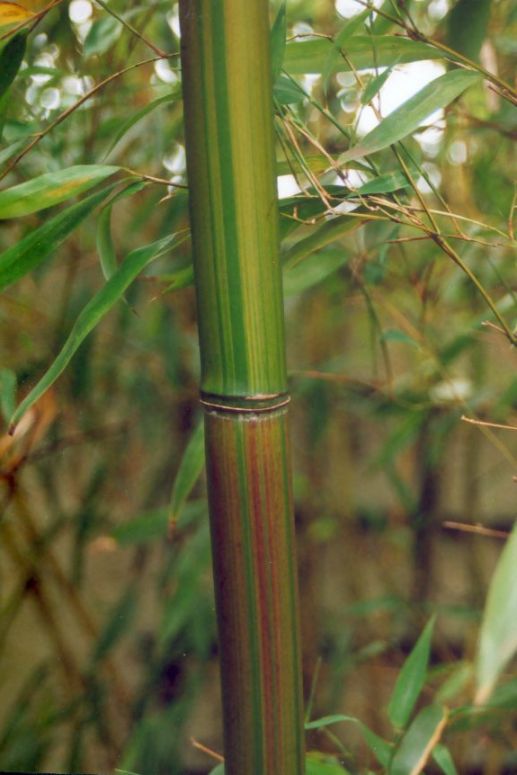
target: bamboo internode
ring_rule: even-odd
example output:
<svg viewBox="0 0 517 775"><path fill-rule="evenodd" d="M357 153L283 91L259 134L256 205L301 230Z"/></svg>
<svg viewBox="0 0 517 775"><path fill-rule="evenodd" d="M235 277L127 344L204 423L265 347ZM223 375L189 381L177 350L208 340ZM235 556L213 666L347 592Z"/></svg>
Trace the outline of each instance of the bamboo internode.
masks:
<svg viewBox="0 0 517 775"><path fill-rule="evenodd" d="M268 4L265 0L184 0L180 5L187 158L202 370L201 402L205 411L206 448L214 575L221 661L226 775L303 775L303 723L296 572L287 419L287 387L273 136Z"/></svg>

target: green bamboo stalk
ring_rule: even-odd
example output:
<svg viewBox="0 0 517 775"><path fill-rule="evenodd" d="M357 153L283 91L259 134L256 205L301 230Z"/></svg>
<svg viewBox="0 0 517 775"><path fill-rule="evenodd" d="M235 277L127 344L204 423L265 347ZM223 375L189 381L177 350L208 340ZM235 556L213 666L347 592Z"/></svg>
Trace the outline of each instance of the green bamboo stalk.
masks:
<svg viewBox="0 0 517 775"><path fill-rule="evenodd" d="M201 397L205 412L207 468L223 697L225 769L227 775L300 775L304 772L303 723L296 572L287 425L287 386L274 162L268 7L267 0L180 0L187 161L202 370Z"/></svg>

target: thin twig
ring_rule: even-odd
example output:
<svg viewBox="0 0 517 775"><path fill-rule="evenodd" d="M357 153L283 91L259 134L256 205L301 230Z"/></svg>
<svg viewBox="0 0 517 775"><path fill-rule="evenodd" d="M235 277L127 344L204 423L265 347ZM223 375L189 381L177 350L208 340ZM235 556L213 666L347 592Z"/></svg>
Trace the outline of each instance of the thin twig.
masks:
<svg viewBox="0 0 517 775"><path fill-rule="evenodd" d="M460 419L465 422L480 426L502 429L507 430L512 430L517 431L517 426L496 423L488 421L484 421L469 417L463 415Z"/></svg>
<svg viewBox="0 0 517 775"><path fill-rule="evenodd" d="M477 524L462 523L453 521L446 521L442 523L444 528L491 537L506 539L510 535L509 532L485 527L481 525Z"/></svg>
<svg viewBox="0 0 517 775"><path fill-rule="evenodd" d="M191 736L190 741L193 747L205 753L214 759L219 762L224 762L224 757L220 754L211 749L192 737Z"/></svg>

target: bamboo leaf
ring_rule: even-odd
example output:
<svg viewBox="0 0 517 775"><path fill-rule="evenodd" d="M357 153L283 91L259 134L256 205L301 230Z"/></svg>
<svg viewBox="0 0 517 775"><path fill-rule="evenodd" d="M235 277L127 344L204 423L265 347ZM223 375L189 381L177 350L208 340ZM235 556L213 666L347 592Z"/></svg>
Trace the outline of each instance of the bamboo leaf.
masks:
<svg viewBox="0 0 517 775"><path fill-rule="evenodd" d="M157 539L166 537L168 525L168 516L167 509L164 508L142 514L129 520L117 525L111 532L111 536L122 546L138 545L148 543Z"/></svg>
<svg viewBox="0 0 517 775"><path fill-rule="evenodd" d="M57 172L47 173L26 182L4 190L0 192L0 219L7 219L16 218L37 212L61 203L66 200L90 189L98 183L119 171L119 167L103 165L77 165Z"/></svg>
<svg viewBox="0 0 517 775"><path fill-rule="evenodd" d="M136 193L144 188L146 184L144 181L135 181L118 193L110 200L109 204L104 207L100 213L97 228L97 235L96 244L102 271L106 281L114 274L118 267L116 256L111 233L111 217L113 205L121 199Z"/></svg>
<svg viewBox="0 0 517 775"><path fill-rule="evenodd" d="M433 616L426 626L409 656L406 660L398 676L387 710L390 721L396 727L406 727L416 702L425 683L430 652L432 635L435 620Z"/></svg>
<svg viewBox="0 0 517 775"><path fill-rule="evenodd" d="M447 747L440 743L435 746L433 753L433 759L443 772L446 775L458 775L453 759Z"/></svg>
<svg viewBox="0 0 517 775"><path fill-rule="evenodd" d="M23 415L55 381L62 373L79 347L86 337L121 297L129 286L149 263L170 250L177 238L173 235L132 251L110 279L82 310L59 354L42 378L18 407L11 419L11 428L18 422Z"/></svg>
<svg viewBox="0 0 517 775"><path fill-rule="evenodd" d="M367 85L361 97L361 105L367 105L373 99L384 85L391 74L395 65L392 65L371 80Z"/></svg>
<svg viewBox="0 0 517 775"><path fill-rule="evenodd" d="M169 522L174 523L178 520L181 511L203 469L205 460L204 435L204 422L201 420L193 431L185 450L177 473L174 482L171 495L169 509Z"/></svg>
<svg viewBox="0 0 517 775"><path fill-rule="evenodd" d="M326 93L331 75L336 72L336 68L340 59L348 59L348 50L343 58L343 50L347 42L364 23L370 14L370 10L367 9L348 20L347 20L339 32L334 39L332 47L329 52L322 72L323 88Z"/></svg>
<svg viewBox="0 0 517 775"><path fill-rule="evenodd" d="M425 708L419 713L402 738L394 754L389 770L389 775L417 775L422 771L442 733L447 720L447 713L445 708L437 705L432 705Z"/></svg>
<svg viewBox="0 0 517 775"><path fill-rule="evenodd" d="M310 722L305 723L305 730L319 729L336 723L345 722L352 722L358 726L366 743L380 764L385 767L388 765L392 754L392 746L373 732L363 723L354 717L340 714L329 715Z"/></svg>
<svg viewBox="0 0 517 775"><path fill-rule="evenodd" d="M104 156L108 156L122 138L131 128L161 105L178 99L179 93L174 90L169 93L155 99L133 114L120 124Z"/></svg>
<svg viewBox="0 0 517 775"><path fill-rule="evenodd" d="M365 183L358 188L355 193L363 195L369 195L391 193L401 189L408 188L410 184L404 174L399 172L393 172L384 174L370 180Z"/></svg>
<svg viewBox="0 0 517 775"><path fill-rule="evenodd" d="M111 186L99 192L66 209L38 228L32 231L19 242L0 254L0 291L16 281L36 267L52 254L61 244L91 213L108 195L112 189Z"/></svg>
<svg viewBox="0 0 517 775"><path fill-rule="evenodd" d="M284 295L287 297L298 295L313 287L335 272L347 263L350 257L349 253L341 248L334 250L328 250L315 253L302 264L297 265L285 271L283 285Z"/></svg>
<svg viewBox="0 0 517 775"><path fill-rule="evenodd" d="M280 74L275 83L273 92L275 100L281 105L294 104L301 102L305 99L305 94L303 91L293 79L282 74Z"/></svg>
<svg viewBox="0 0 517 775"><path fill-rule="evenodd" d="M491 581L482 623L475 669L476 677L476 705L483 704L488 700L501 673L517 650L517 523L516 523L501 555Z"/></svg>
<svg viewBox="0 0 517 775"><path fill-rule="evenodd" d="M0 411L5 420L8 420L15 408L17 381L16 375L11 369L3 368L0 371Z"/></svg>
<svg viewBox="0 0 517 775"><path fill-rule="evenodd" d="M480 80L479 74L473 71L457 69L448 72L430 83L388 116L376 127L364 137L360 144L346 151L339 159L340 163L345 163L386 148L414 132L431 114L449 104L471 85Z"/></svg>
<svg viewBox="0 0 517 775"><path fill-rule="evenodd" d="M10 160L18 151L22 149L25 144L25 139L20 139L15 142L10 144L2 150L0 152L0 165Z"/></svg>
<svg viewBox="0 0 517 775"><path fill-rule="evenodd" d="M18 71L22 63L26 46L26 37L23 33L15 36L5 45L0 54L0 99L6 94Z"/></svg>
<svg viewBox="0 0 517 775"><path fill-rule="evenodd" d="M297 242L285 250L282 255L284 269L289 269L293 267L306 257L317 250L337 240L362 225L362 221L359 217L347 216L339 216L325 222L320 226L314 229L310 235Z"/></svg>
<svg viewBox="0 0 517 775"><path fill-rule="evenodd" d="M474 61L478 61L481 48L486 35L490 16L491 0L458 0L448 15L447 20L448 31L447 40L449 46Z"/></svg>
<svg viewBox="0 0 517 775"><path fill-rule="evenodd" d="M272 82L275 84L280 74L282 67L285 53L287 29L286 24L286 5L285 0L281 4L275 19L271 32L271 64Z"/></svg>
<svg viewBox="0 0 517 775"><path fill-rule="evenodd" d="M83 48L83 53L86 58L96 55L100 55L108 51L111 47L118 39L123 29L123 25L118 20L111 16L106 16L94 22L89 31L84 41Z"/></svg>
<svg viewBox="0 0 517 775"><path fill-rule="evenodd" d="M96 245L103 274L105 279L109 280L111 276L115 273L118 265L114 246L111 233L111 206L103 208L98 218Z"/></svg>
<svg viewBox="0 0 517 775"><path fill-rule="evenodd" d="M444 54L433 46L406 38L396 36L370 35L354 35L347 43L347 60L339 57L334 64L334 72L352 71L352 67L358 70L380 67L388 67L398 63L406 63L423 60L444 58ZM293 75L308 74L320 74L324 71L328 57L333 47L332 41L320 38L313 40L287 42L284 61L284 69Z"/></svg>
<svg viewBox="0 0 517 775"><path fill-rule="evenodd" d="M305 775L349 775L349 771L344 768L341 765L335 757L317 752L310 752L306 755L305 762Z"/></svg>
<svg viewBox="0 0 517 775"><path fill-rule="evenodd" d="M7 2L0 2L0 27L7 26L13 24L18 24L32 18L34 14L17 3Z"/></svg>

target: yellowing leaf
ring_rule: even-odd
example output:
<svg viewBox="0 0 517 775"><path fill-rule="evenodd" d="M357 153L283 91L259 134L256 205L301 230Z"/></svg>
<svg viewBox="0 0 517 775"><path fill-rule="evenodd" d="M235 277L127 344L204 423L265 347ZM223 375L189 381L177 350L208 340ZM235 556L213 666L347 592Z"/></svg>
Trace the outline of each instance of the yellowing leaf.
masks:
<svg viewBox="0 0 517 775"><path fill-rule="evenodd" d="M0 2L0 27L20 23L33 17L33 13L20 5L16 3L6 2Z"/></svg>

